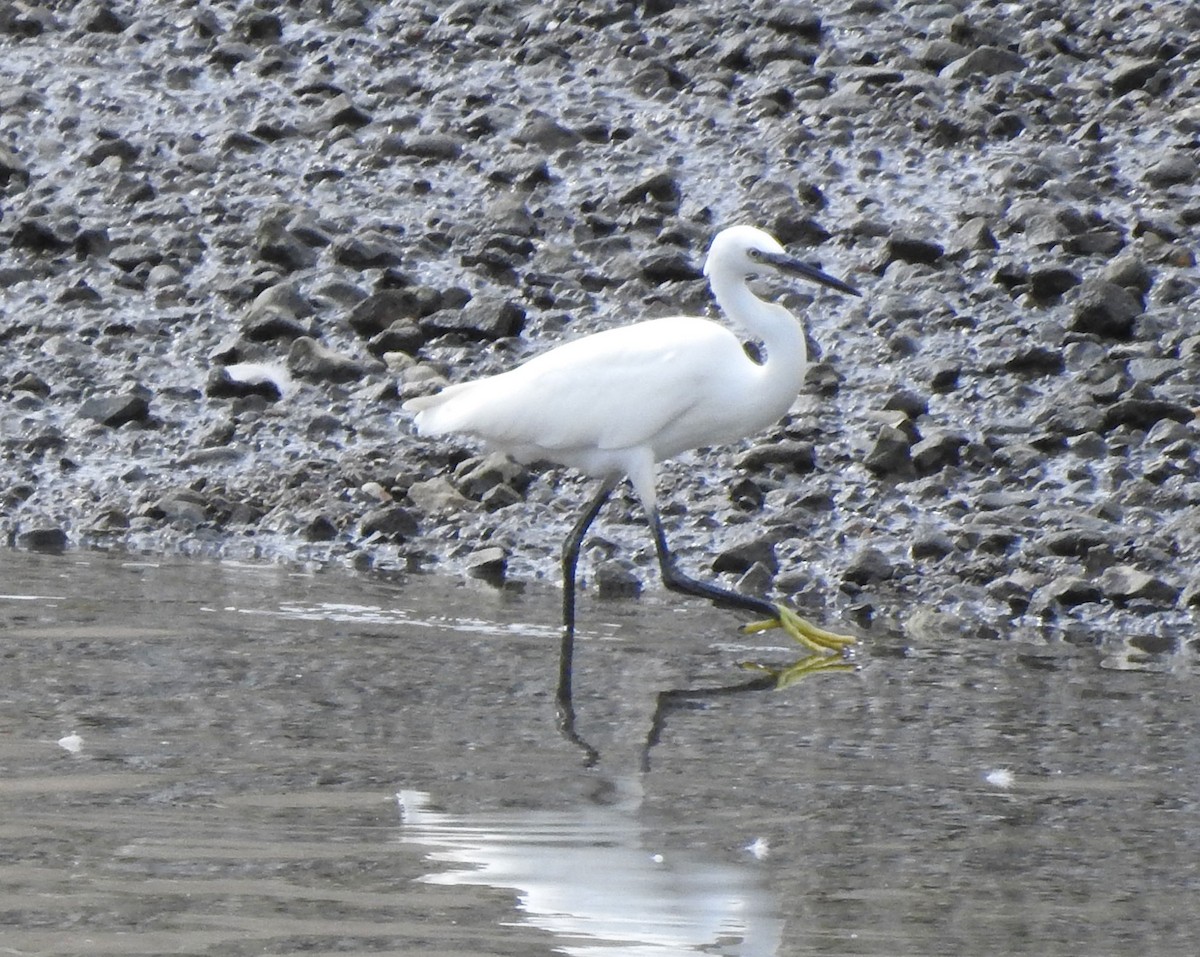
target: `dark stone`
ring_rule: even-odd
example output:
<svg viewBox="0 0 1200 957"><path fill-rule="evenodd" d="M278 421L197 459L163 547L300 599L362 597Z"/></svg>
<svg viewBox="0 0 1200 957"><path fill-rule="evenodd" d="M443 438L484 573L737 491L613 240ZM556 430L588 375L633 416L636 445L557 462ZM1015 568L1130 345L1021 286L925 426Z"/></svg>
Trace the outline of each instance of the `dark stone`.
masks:
<svg viewBox="0 0 1200 957"><path fill-rule="evenodd" d="M472 339L491 340L519 335L524 326L526 315L524 310L514 302L492 298L482 298L477 297L459 309L443 309L420 320L419 326L426 335L433 336L454 332L465 335Z"/></svg>
<svg viewBox="0 0 1200 957"><path fill-rule="evenodd" d="M470 555L466 561L467 574L497 586L503 583L507 569L507 552L502 548L493 546L478 550Z"/></svg>
<svg viewBox="0 0 1200 957"><path fill-rule="evenodd" d="M374 336L368 342L368 349L373 355L382 356L388 353L402 352L414 356L426 342L427 337L418 324L409 319L399 319L391 324L388 328Z"/></svg>
<svg viewBox="0 0 1200 957"><path fill-rule="evenodd" d="M1101 280L1092 280L1083 286L1076 301L1070 327L1072 331L1087 333L1113 338L1128 339L1132 333L1135 321L1142 313L1145 307L1139 297L1124 287Z"/></svg>
<svg viewBox="0 0 1200 957"><path fill-rule="evenodd" d="M162 521L194 526L208 521L210 517L209 500L203 493L190 488L173 488L163 493L148 510L149 516Z"/></svg>
<svg viewBox="0 0 1200 957"><path fill-rule="evenodd" d="M1149 168L1145 174L1145 178L1150 185L1161 188L1195 182L1200 174L1200 165L1189 155L1182 153L1173 153L1165 156Z"/></svg>
<svg viewBox="0 0 1200 957"><path fill-rule="evenodd" d="M689 281L702 278L702 273L685 253L673 251L654 253L645 260L641 269L642 275L649 281L657 285L668 282Z"/></svg>
<svg viewBox="0 0 1200 957"><path fill-rule="evenodd" d="M1074 576L1063 576L1052 581L1039 591L1036 597L1040 602L1053 603L1068 607L1076 606L1080 604L1100 602L1104 597L1098 583Z"/></svg>
<svg viewBox="0 0 1200 957"><path fill-rule="evenodd" d="M880 428L874 444L864 457L863 462L866 467L878 474L892 474L905 472L912 467L911 454L912 438L908 432L895 426L885 425Z"/></svg>
<svg viewBox="0 0 1200 957"><path fill-rule="evenodd" d="M1080 283L1080 277L1072 270L1066 267L1058 266L1036 268L1030 271L1028 278L1032 295L1039 300L1054 300Z"/></svg>
<svg viewBox="0 0 1200 957"><path fill-rule="evenodd" d="M910 420L914 420L928 413L928 398L914 391L901 388L892 393L882 406L885 411L897 411L902 413Z"/></svg>
<svg viewBox="0 0 1200 957"><path fill-rule="evenodd" d="M338 533L337 527L329 517L323 514L318 514L305 526L302 533L305 540L312 542L326 542L334 540Z"/></svg>
<svg viewBox="0 0 1200 957"><path fill-rule="evenodd" d="M322 108L318 117L318 121L321 125L333 128L344 126L356 129L367 125L372 121L372 116L356 105L346 93L340 93L326 102Z"/></svg>
<svg viewBox="0 0 1200 957"><path fill-rule="evenodd" d="M455 484L462 493L468 497L478 500L498 485L505 485L517 492L526 489L533 478L525 467L513 461L503 454L498 452L489 454L481 459L473 458L464 460L455 470Z"/></svg>
<svg viewBox="0 0 1200 957"><path fill-rule="evenodd" d="M1038 345L1032 345L1017 348L1003 363L1003 367L1006 372L1036 376L1061 374L1066 366L1062 351Z"/></svg>
<svg viewBox="0 0 1200 957"><path fill-rule="evenodd" d="M736 459L736 467L750 471L758 471L770 465L780 465L795 473L804 474L814 470L816 466L816 452L813 443L796 440L786 440L767 442L751 447Z"/></svg>
<svg viewBox="0 0 1200 957"><path fill-rule="evenodd" d="M251 42L274 43L281 39L283 31L283 23L279 16L259 10L249 10L239 15L234 25L234 31L243 39Z"/></svg>
<svg viewBox="0 0 1200 957"><path fill-rule="evenodd" d="M1027 65L1025 60L1017 54L1005 49L991 46L981 46L959 59L952 62L940 71L939 76L949 79L966 77L974 74L993 75L1024 70Z"/></svg>
<svg viewBox="0 0 1200 957"><path fill-rule="evenodd" d="M80 417L92 420L106 426L116 428L132 421L145 421L149 414L149 402L147 396L138 392L120 395L90 398L83 403L78 412Z"/></svg>
<svg viewBox="0 0 1200 957"><path fill-rule="evenodd" d="M260 308L248 317L243 327L243 336L250 342L290 341L312 333L310 327L299 321L292 315L276 308Z"/></svg>
<svg viewBox="0 0 1200 957"><path fill-rule="evenodd" d="M1119 565L1107 569L1101 576L1099 584L1104 594L1118 604L1123 604L1133 600L1140 600L1165 607L1174 607L1180 593L1180 588L1172 585L1153 575L1128 565Z"/></svg>
<svg viewBox="0 0 1200 957"><path fill-rule="evenodd" d="M365 537L377 536L393 543L404 542L416 536L419 531L419 525L416 519L408 509L398 505L389 505L371 511L363 516L360 526L361 534Z"/></svg>
<svg viewBox="0 0 1200 957"><path fill-rule="evenodd" d="M295 375L316 380L336 382L348 382L360 380L367 371L361 362L336 352L322 345L310 337L303 336L293 341L287 359L288 369Z"/></svg>
<svg viewBox="0 0 1200 957"><path fill-rule="evenodd" d="M430 161L449 162L456 160L461 156L463 149L463 140L453 136L442 134L424 134L395 140L385 149L394 150L397 154Z"/></svg>
<svg viewBox="0 0 1200 957"><path fill-rule="evenodd" d="M266 378L251 380L245 380L232 377L225 367L217 367L210 372L206 382L205 394L212 398L241 398L254 395L260 396L272 402L279 401L282 397L278 384Z"/></svg>
<svg viewBox="0 0 1200 957"><path fill-rule="evenodd" d="M952 236L949 245L951 249L962 250L995 250L999 248L999 243L987 221L979 216L971 219L956 230Z"/></svg>
<svg viewBox="0 0 1200 957"><path fill-rule="evenodd" d="M84 3L79 12L79 21L85 30L95 33L106 33L117 34L122 32L128 27L128 23L107 3L95 2Z"/></svg>
<svg viewBox="0 0 1200 957"><path fill-rule="evenodd" d="M1182 423L1191 422L1196 416L1191 406L1160 399L1150 399L1130 398L1118 401L1103 410L1099 431L1106 432L1123 425L1139 429L1147 429L1163 419L1169 419Z"/></svg>
<svg viewBox="0 0 1200 957"><path fill-rule="evenodd" d="M893 577L896 571L890 559L879 548L867 547L858 553L852 560L843 573L843 581L860 586L887 580Z"/></svg>
<svg viewBox="0 0 1200 957"><path fill-rule="evenodd" d="M721 574L730 573L741 575L757 564L763 564L773 574L778 571L778 563L775 553L775 542L767 538L759 538L734 544L720 552L715 558L712 565L714 572Z"/></svg>
<svg viewBox="0 0 1200 957"><path fill-rule="evenodd" d="M935 531L919 534L914 538L910 547L910 555L914 560L941 559L958 550L950 537L944 533Z"/></svg>
<svg viewBox="0 0 1200 957"><path fill-rule="evenodd" d="M893 235L888 242L884 257L884 266L898 260L912 264L933 264L942 258L945 252L943 245L934 241L906 235Z"/></svg>
<svg viewBox="0 0 1200 957"><path fill-rule="evenodd" d="M928 475L945 467L959 464L961 450L968 442L967 437L961 433L945 430L937 430L923 438L910 448L911 461L919 474Z"/></svg>
<svg viewBox="0 0 1200 957"><path fill-rule="evenodd" d="M359 235L342 237L333 243L333 257L339 263L353 269L373 269L399 265L401 261L401 255L395 243L388 237L374 230L368 230Z"/></svg>
<svg viewBox="0 0 1200 957"><path fill-rule="evenodd" d="M163 256L160 249L144 244L137 243L133 244L125 244L115 247L109 254L109 260L115 265L127 272L132 271L143 264L155 265L162 262Z"/></svg>
<svg viewBox="0 0 1200 957"><path fill-rule="evenodd" d="M930 388L936 393L942 394L953 391L957 388L961 372L961 366L956 362L949 360L943 360L935 364L931 371L930 378Z"/></svg>
<svg viewBox="0 0 1200 957"><path fill-rule="evenodd" d="M1163 63L1154 57L1144 59L1131 59L1120 62L1106 73L1103 78L1111 87L1113 92L1117 97L1142 88L1163 69Z"/></svg>
<svg viewBox="0 0 1200 957"><path fill-rule="evenodd" d="M20 160L15 153L0 144L0 188L4 188L14 181L26 187L31 179L28 169Z"/></svg>
<svg viewBox="0 0 1200 957"><path fill-rule="evenodd" d="M360 335L366 337L374 336L386 329L397 320L414 320L441 309L439 296L429 287L404 287L384 289L373 293L358 303L351 311L348 318L350 326Z"/></svg>
<svg viewBox="0 0 1200 957"><path fill-rule="evenodd" d="M71 247L73 241L60 235L59 229L42 219L33 218L21 221L13 232L11 243L12 248L23 248L35 253L60 253Z"/></svg>
<svg viewBox="0 0 1200 957"><path fill-rule="evenodd" d="M675 174L667 171L660 171L639 182L620 196L618 201L622 205L633 205L649 201L677 205L681 199L682 193Z"/></svg>
<svg viewBox="0 0 1200 957"><path fill-rule="evenodd" d="M593 573L593 577L598 597L602 599L623 599L635 597L642 591L642 583L635 573L624 563L614 560L606 560L597 564Z"/></svg>
<svg viewBox="0 0 1200 957"><path fill-rule="evenodd" d="M32 551L44 553L57 554L62 552L68 547L68 536L61 527L36 527L19 533L16 538L16 543L18 547Z"/></svg>

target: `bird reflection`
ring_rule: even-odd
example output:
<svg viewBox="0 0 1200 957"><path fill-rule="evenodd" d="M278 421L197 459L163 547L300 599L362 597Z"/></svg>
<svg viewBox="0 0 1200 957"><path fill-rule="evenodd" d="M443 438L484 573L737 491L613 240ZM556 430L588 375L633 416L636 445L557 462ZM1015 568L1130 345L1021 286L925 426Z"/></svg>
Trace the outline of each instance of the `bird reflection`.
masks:
<svg viewBox="0 0 1200 957"><path fill-rule="evenodd" d="M636 776L616 783L614 800L589 802L564 810L536 810L457 816L431 809L429 796L417 790L397 794L403 825L401 841L431 848L427 859L450 866L421 878L430 883L514 889L524 922L555 935L557 949L573 957L657 957L718 954L745 957L775 957L784 929L775 898L765 888L760 868L748 859L744 864L702 859L693 849L684 850L658 844L639 819L642 780Z"/></svg>
<svg viewBox="0 0 1200 957"><path fill-rule="evenodd" d="M699 703L711 699L747 693L781 690L818 673L833 671L854 671L856 666L851 659L817 654L806 654L784 667L775 667L752 662L743 663L743 668L755 675L743 681L724 685L687 689L669 689L658 692L649 728L641 753L641 768L643 772L649 771L651 750L659 743L669 717L674 712L695 709ZM582 751L586 768L599 764L600 752L578 732L573 698L574 630L564 630L560 647L559 674L556 696L558 730L563 737Z"/></svg>

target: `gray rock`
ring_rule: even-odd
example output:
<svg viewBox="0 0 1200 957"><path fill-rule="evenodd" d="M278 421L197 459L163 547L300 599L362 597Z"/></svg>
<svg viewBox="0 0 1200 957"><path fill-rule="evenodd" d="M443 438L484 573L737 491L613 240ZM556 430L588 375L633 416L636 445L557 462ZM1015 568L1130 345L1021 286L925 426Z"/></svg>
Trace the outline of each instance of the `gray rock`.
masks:
<svg viewBox="0 0 1200 957"><path fill-rule="evenodd" d="M895 234L889 238L880 268L896 261L900 261L912 264L934 264L944 256L945 249L942 244L932 240L905 234Z"/></svg>
<svg viewBox="0 0 1200 957"><path fill-rule="evenodd" d="M911 461L919 474L928 474L959 463L961 449L969 442L966 436L956 431L939 429L931 432L910 448Z"/></svg>
<svg viewBox="0 0 1200 957"><path fill-rule="evenodd" d="M1182 153L1170 153L1159 160L1146 170L1145 177L1148 183L1159 188L1194 183L1200 175L1200 165L1189 155Z"/></svg>
<svg viewBox="0 0 1200 957"><path fill-rule="evenodd" d="M1110 338L1129 338L1137 318L1142 314L1144 307L1139 297L1124 287L1102 280L1090 280L1084 284L1075 303L1070 328L1074 331L1094 334Z"/></svg>
<svg viewBox="0 0 1200 957"><path fill-rule="evenodd" d="M912 467L911 455L912 437L903 429L889 425L882 425L879 430L874 443L863 459L863 464L872 471L881 474L891 474L902 473Z"/></svg>
<svg viewBox="0 0 1200 957"><path fill-rule="evenodd" d="M440 310L422 319L419 324L423 332L430 337L452 332L459 333L473 339L497 339L518 335L524 326L526 315L525 310L515 302L490 297L478 296L461 308Z"/></svg>
<svg viewBox="0 0 1200 957"><path fill-rule="evenodd" d="M77 415L115 429L129 422L143 422L147 420L150 409L148 394L141 390L124 394L90 398L83 403Z"/></svg>
<svg viewBox="0 0 1200 957"><path fill-rule="evenodd" d="M388 353L402 353L415 356L427 340L426 334L416 322L408 319L401 319L394 322L386 329L369 339L368 348L373 355L382 356Z"/></svg>
<svg viewBox="0 0 1200 957"><path fill-rule="evenodd" d="M976 217L969 220L957 229L951 236L948 246L949 250L960 251L994 250L999 249L999 243L986 219L980 217Z"/></svg>
<svg viewBox="0 0 1200 957"><path fill-rule="evenodd" d="M502 453L494 452L483 457L464 460L456 469L454 475L455 485L468 497L478 500L498 485L504 485L518 493L527 488L533 477L524 466L515 462Z"/></svg>
<svg viewBox="0 0 1200 957"><path fill-rule="evenodd" d="M938 72L940 76L947 79L956 79L980 74L989 76L1024 70L1027 65L1025 60L1019 55L997 47L983 46L948 64Z"/></svg>
<svg viewBox="0 0 1200 957"><path fill-rule="evenodd" d="M863 586L888 580L896 574L896 569L892 562L882 550L869 546L860 551L847 566L842 575L843 581L859 586Z"/></svg>
<svg viewBox="0 0 1200 957"><path fill-rule="evenodd" d="M677 251L667 251L653 254L644 261L641 268L642 275L650 282L656 285L671 282L682 282L700 279L703 275L687 254Z"/></svg>
<svg viewBox="0 0 1200 957"><path fill-rule="evenodd" d="M597 564L593 573L593 579L598 597L602 599L624 599L638 596L642 590L642 581L627 563L617 560L604 560Z"/></svg>
<svg viewBox="0 0 1200 957"><path fill-rule="evenodd" d="M388 505L368 512L361 518L360 528L361 534L368 538L376 536L393 543L400 543L415 537L419 532L419 524L410 510L398 505Z"/></svg>
<svg viewBox="0 0 1200 957"><path fill-rule="evenodd" d="M209 501L204 494L193 489L184 487L170 489L158 497L147 513L153 518L170 523L178 523L185 526L196 526L209 520Z"/></svg>
<svg viewBox="0 0 1200 957"><path fill-rule="evenodd" d="M480 579L496 586L502 584L506 575L508 555L504 548L493 546L480 549L470 554L466 560L466 571L469 576Z"/></svg>
<svg viewBox="0 0 1200 957"><path fill-rule="evenodd" d="M940 531L927 531L918 534L914 537L910 546L910 556L916 561L931 559L938 560L958 551L957 547L949 535Z"/></svg>
<svg viewBox="0 0 1200 957"><path fill-rule="evenodd" d="M15 539L18 547L32 551L45 553L56 554L60 553L66 549L69 543L67 533L63 528L56 526L38 526L19 532Z"/></svg>
<svg viewBox="0 0 1200 957"><path fill-rule="evenodd" d="M339 237L333 244L333 257L337 262L350 268L361 270L383 268L399 265L402 259L398 246L391 238L375 230L366 230L356 236Z"/></svg>
<svg viewBox="0 0 1200 957"><path fill-rule="evenodd" d="M717 554L712 565L714 572L721 574L731 573L741 575L747 572L756 564L762 564L772 576L778 571L778 562L775 552L775 542L772 538L760 537L737 543L726 548Z"/></svg>
<svg viewBox="0 0 1200 957"><path fill-rule="evenodd" d="M814 443L796 440L784 439L755 445L738 456L735 463L737 468L754 472L773 465L781 466L794 473L805 474L813 471L816 466L816 452Z"/></svg>
<svg viewBox="0 0 1200 957"><path fill-rule="evenodd" d="M1178 599L1181 589L1151 574L1129 565L1119 565L1107 569L1101 576L1099 582L1100 589L1109 598L1119 604L1139 600L1164 607L1173 607Z"/></svg>
<svg viewBox="0 0 1200 957"><path fill-rule="evenodd" d="M361 380L367 372L363 363L337 352L306 336L302 336L293 341L287 357L287 367L293 375L321 381L338 382L349 382Z"/></svg>
<svg viewBox="0 0 1200 957"><path fill-rule="evenodd" d="M1070 268L1065 266L1052 265L1030 269L1028 279L1032 295L1040 300L1051 300L1056 299L1071 289L1080 284L1081 280L1078 274Z"/></svg>
<svg viewBox="0 0 1200 957"><path fill-rule="evenodd" d="M1120 96L1143 87L1163 69L1163 62L1155 58L1127 58L1120 61L1103 76L1104 81L1110 85L1114 94Z"/></svg>
<svg viewBox="0 0 1200 957"><path fill-rule="evenodd" d="M1036 593L1034 603L1037 608L1043 611L1048 610L1053 605L1071 607L1082 604L1101 602L1104 595L1096 582L1074 575L1064 575L1051 581Z"/></svg>
<svg viewBox="0 0 1200 957"><path fill-rule="evenodd" d="M442 294L430 286L408 286L402 288L384 289L371 294L354 306L348 317L349 324L360 336L369 337L379 334L399 320L413 322L444 308Z"/></svg>

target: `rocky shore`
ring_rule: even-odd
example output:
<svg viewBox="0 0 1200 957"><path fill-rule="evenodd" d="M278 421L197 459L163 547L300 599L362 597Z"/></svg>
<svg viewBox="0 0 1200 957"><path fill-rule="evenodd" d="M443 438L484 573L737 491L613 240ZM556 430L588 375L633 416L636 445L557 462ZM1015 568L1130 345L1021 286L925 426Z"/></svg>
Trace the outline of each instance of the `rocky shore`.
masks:
<svg viewBox="0 0 1200 957"><path fill-rule="evenodd" d="M1115 641L1130 659L1190 654L1200 593L1200 275L1194 259L1200 212L1200 8L1189 0L1012 4L862 0L840 6L765 2L317 2L12 2L0 3L0 532L20 549L110 548L555 580L558 543L588 490L574 475L525 469L465 447L414 439L399 403L447 382L497 371L562 339L652 315L712 310L699 269L709 237L723 225L749 221L865 291L861 301L780 288L820 349L805 393L784 423L738 448L706 451L664 470L667 529L685 565L862 625L899 617L915 635L964 628L992 637L1039 628L1076 641ZM632 498L616 499L602 517L587 551L590 585L617 595L657 586L652 547Z"/></svg>

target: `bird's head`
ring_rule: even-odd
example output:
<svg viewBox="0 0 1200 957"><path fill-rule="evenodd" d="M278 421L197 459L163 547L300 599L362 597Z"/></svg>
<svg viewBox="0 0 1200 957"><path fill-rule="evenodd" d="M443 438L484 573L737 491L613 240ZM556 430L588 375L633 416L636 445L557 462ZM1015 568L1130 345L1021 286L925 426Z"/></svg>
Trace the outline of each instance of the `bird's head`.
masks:
<svg viewBox="0 0 1200 957"><path fill-rule="evenodd" d="M789 255L782 245L768 233L751 226L739 225L722 230L713 240L704 267L704 274L711 279L720 274L731 275L743 281L753 276L760 276L775 271L797 276L855 296L862 295L857 289L811 265Z"/></svg>

